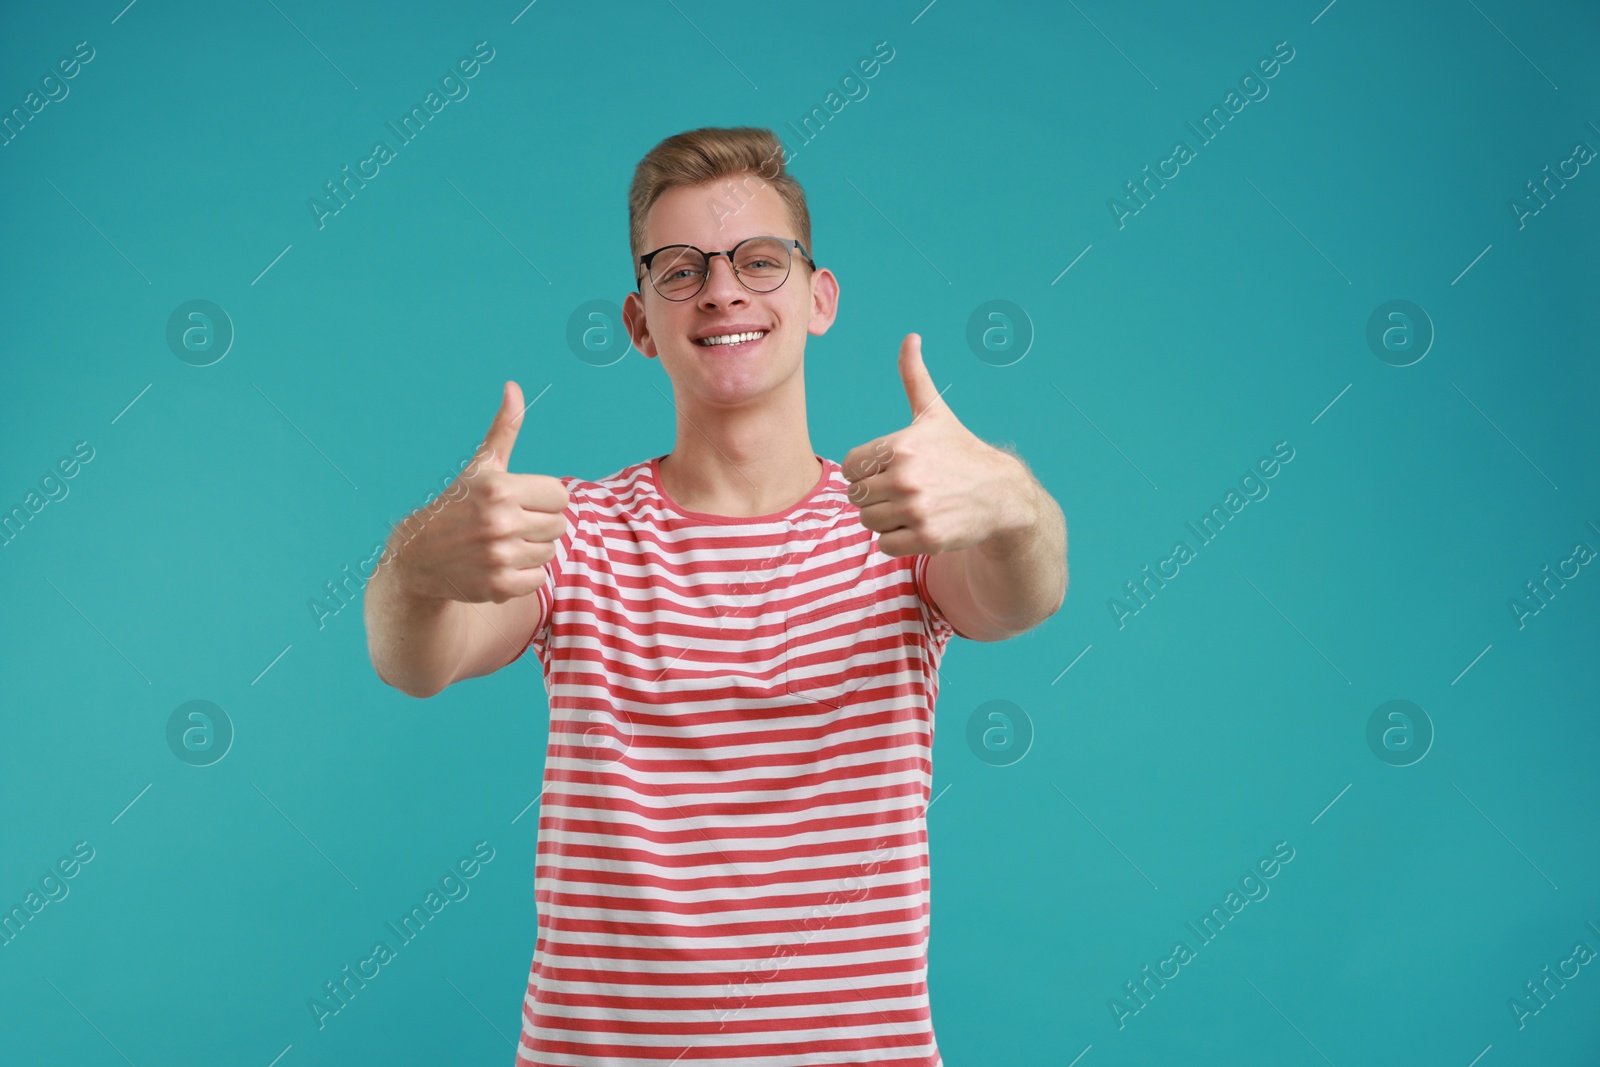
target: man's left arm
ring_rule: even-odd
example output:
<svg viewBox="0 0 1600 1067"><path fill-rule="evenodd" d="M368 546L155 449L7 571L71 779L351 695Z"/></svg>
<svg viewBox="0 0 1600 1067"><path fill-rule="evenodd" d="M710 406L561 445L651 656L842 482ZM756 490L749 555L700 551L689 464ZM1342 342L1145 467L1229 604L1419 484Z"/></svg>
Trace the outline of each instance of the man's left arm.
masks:
<svg viewBox="0 0 1600 1067"><path fill-rule="evenodd" d="M920 335L910 332L902 342L898 366L913 417L911 425L852 449L841 463L863 525L878 533L878 550L889 556L929 555L924 577L928 597L962 637L982 641L999 641L1029 630L1060 609L1067 590L1067 534L1063 512L1015 451L987 444L964 426L943 399L922 360Z"/></svg>
<svg viewBox="0 0 1600 1067"><path fill-rule="evenodd" d="M929 596L960 636L977 641L999 641L1014 637L1040 624L1062 607L1068 586L1067 533L1063 511L1015 452L1002 452L1011 462L996 497L1005 503L996 517L996 529L985 539L960 550L940 552L929 556L925 578Z"/></svg>

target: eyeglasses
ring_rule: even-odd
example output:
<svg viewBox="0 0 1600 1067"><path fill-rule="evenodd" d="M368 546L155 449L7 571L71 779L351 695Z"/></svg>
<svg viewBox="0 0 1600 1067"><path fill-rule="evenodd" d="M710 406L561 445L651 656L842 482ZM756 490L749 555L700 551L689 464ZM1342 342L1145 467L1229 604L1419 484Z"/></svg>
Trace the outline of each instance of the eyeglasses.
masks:
<svg viewBox="0 0 1600 1067"><path fill-rule="evenodd" d="M792 265L791 249L797 250L814 271L817 266L800 241L769 236L754 236L741 241L731 250L707 253L691 245L669 245L641 256L639 260L657 292L665 299L679 301L691 299L703 289L709 276L711 256L727 255L735 275L744 287L753 292L764 293L774 291L786 281ZM642 275L635 282L642 293Z"/></svg>

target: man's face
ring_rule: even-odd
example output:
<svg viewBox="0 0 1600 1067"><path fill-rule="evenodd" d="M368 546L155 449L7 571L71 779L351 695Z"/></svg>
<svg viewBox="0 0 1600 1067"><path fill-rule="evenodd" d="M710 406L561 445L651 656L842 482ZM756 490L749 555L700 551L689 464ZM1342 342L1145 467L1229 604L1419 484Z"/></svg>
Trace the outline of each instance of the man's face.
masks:
<svg viewBox="0 0 1600 1067"><path fill-rule="evenodd" d="M806 336L826 333L836 315L838 283L828 269L812 270L796 249L792 251L790 275L774 292L754 293L734 276L727 256L713 256L704 288L689 300L669 301L656 292L648 276L642 278L639 291L627 294L623 316L635 347L647 357L660 358L680 397L731 407L763 395L800 372ZM709 252L729 250L746 237L766 235L799 240L784 204L769 184L752 175L718 182L670 189L654 203L647 218L644 253L671 244L688 244ZM736 345L705 346L697 343L702 337L765 330L760 339Z"/></svg>

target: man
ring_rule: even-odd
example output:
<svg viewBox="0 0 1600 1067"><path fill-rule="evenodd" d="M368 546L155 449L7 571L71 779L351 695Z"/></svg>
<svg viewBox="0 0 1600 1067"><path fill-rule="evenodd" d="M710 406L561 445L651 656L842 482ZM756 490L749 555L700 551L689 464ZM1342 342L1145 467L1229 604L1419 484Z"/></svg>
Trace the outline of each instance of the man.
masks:
<svg viewBox="0 0 1600 1067"><path fill-rule="evenodd" d="M368 586L369 649L381 679L417 697L501 668L531 646L542 666L551 712L534 877L539 929L525 1002L517 1065L815 1065L883 1063L940 1067L925 983L929 898L926 822L938 664L951 635L997 641L1028 630L1060 608L1067 586L1065 517L1017 456L983 443L958 422L924 368L916 333L902 344L898 366L910 406L907 427L859 446L838 463L813 454L807 431L803 363L806 335L824 335L837 313L839 281L814 261L804 192L782 168L782 143L768 130L703 128L665 139L640 162L629 193L635 286L622 311L634 347L662 364L673 386L678 428L673 450L595 481L507 472L524 411L520 387L508 381L481 456L443 508L391 536L395 562ZM865 387L887 362L861 358L851 384Z"/></svg>

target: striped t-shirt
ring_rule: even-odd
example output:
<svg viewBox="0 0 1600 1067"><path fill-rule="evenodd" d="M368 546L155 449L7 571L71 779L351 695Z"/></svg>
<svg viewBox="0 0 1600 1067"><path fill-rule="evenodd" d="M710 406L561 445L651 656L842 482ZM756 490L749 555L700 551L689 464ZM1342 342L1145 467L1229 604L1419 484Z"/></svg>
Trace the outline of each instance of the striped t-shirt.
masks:
<svg viewBox="0 0 1600 1067"><path fill-rule="evenodd" d="M517 1067L683 1067L831 1067L850 1063L940 1067L926 981L930 894L926 823L939 660L955 630L926 594L926 555L891 557L878 551L878 534L862 525L840 465L821 456L822 475L808 496L784 511L746 519L687 511L661 489L658 456L594 482L568 477L567 528L539 592L545 618L530 642L543 668L551 720L537 836L535 883L538 933L524 1005Z"/></svg>

